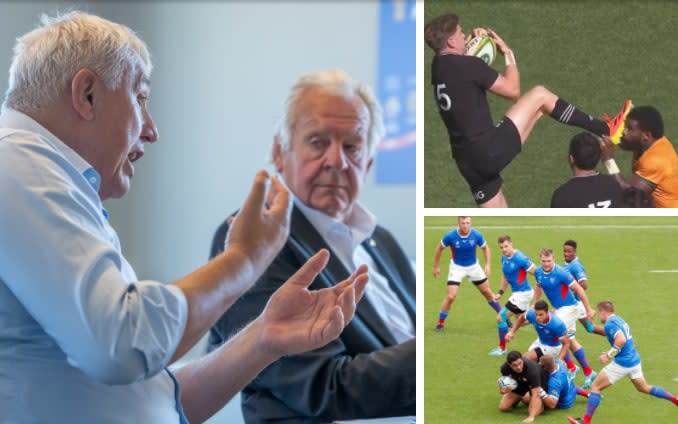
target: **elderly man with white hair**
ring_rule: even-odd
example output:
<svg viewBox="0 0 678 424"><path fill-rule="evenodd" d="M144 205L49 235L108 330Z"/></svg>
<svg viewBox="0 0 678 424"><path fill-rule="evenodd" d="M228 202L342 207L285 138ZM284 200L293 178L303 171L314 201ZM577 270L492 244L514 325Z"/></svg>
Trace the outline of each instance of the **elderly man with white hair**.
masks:
<svg viewBox="0 0 678 424"><path fill-rule="evenodd" d="M10 72L10 82L0 117L0 192L3 200L0 215L0 421L30 423L172 423L201 422L218 410L262 369L282 356L320 347L337 337L352 317L367 281L366 267L361 267L336 286L320 291L306 289L328 261L328 251L322 250L300 265L255 319L224 346L199 360L171 372L167 366L193 346L242 293L248 290L279 252L289 232L290 209L289 192L278 179L260 171L238 218L233 223L224 252L202 267L170 284L139 280L121 252L119 239L108 221L102 200L123 196L129 189L136 161L142 157L145 145L157 141L158 133L147 107L151 64L145 44L130 29L92 15L74 12L55 18L44 17L40 27L18 39Z"/></svg>
<svg viewBox="0 0 678 424"><path fill-rule="evenodd" d="M281 423L324 422L363 418L414 415L416 379L415 364L415 276L405 253L387 230L377 224L377 219L358 200L383 132L381 110L370 90L339 69L303 75L292 88L272 145L272 161L294 198L289 239L283 249L254 287L241 298L212 329L210 340L215 349L228 339L233 330L246 324L259 315L273 294L298 266L319 249L329 249L332 253L328 266L311 285L310 289L326 289L361 266L368 265L370 281L364 299L357 307L354 319L344 330L339 338L325 346L306 353L285 356L265 369L242 392L242 407L247 423L272 422ZM229 229L228 219L218 230L213 241L212 256L221 254ZM394 207L407 199L394 199Z"/></svg>

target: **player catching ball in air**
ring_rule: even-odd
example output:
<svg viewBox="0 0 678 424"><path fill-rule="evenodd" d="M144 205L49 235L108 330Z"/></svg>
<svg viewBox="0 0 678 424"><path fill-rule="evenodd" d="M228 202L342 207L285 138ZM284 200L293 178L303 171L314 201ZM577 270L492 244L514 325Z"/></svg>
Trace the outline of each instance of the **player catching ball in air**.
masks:
<svg viewBox="0 0 678 424"><path fill-rule="evenodd" d="M623 130L626 117L632 107L630 100L626 101L618 114L607 122L593 118L542 86L536 86L521 96L519 71L513 51L497 33L489 29L476 29L471 32L473 36L486 34L493 39L500 53L504 56L506 67L504 73L499 73L477 57L465 55L465 37L457 15L449 14L434 18L425 26L425 41L435 53L431 67L433 88L440 114L448 130L453 157L461 173L469 185L476 203L482 207L508 207L507 202L502 192L502 179L500 173L520 152L536 123L545 114L565 124L579 127L601 136L609 136L614 141L619 139ZM487 90L502 97L515 101L498 124L493 124L486 95Z"/></svg>

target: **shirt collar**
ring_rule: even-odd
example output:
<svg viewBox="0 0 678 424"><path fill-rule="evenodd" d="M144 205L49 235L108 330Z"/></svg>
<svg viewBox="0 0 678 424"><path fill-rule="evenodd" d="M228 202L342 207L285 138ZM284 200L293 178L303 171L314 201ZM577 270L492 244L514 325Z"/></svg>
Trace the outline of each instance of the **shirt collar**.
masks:
<svg viewBox="0 0 678 424"><path fill-rule="evenodd" d="M355 202L350 213L343 222L320 211L306 205L291 193L295 204L318 232L327 239L332 232L337 232L350 233L355 245L359 244L371 236L376 226L376 217L359 202Z"/></svg>
<svg viewBox="0 0 678 424"><path fill-rule="evenodd" d="M64 143L52 133L29 116L19 111L5 107L0 115L0 127L9 128L27 131L37 134L52 147L62 153L67 160L79 171L98 194L101 182L101 178L98 172L76 152Z"/></svg>

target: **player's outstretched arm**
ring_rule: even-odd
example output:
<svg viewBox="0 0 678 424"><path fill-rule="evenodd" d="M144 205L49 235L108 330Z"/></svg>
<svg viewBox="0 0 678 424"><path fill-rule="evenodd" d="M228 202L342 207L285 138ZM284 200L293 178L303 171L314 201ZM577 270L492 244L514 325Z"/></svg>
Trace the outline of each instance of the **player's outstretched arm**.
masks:
<svg viewBox="0 0 678 424"><path fill-rule="evenodd" d="M591 308L590 303L584 289L575 281L568 287L572 288L582 301L586 309L587 313L589 319L593 319L595 315L595 311Z"/></svg>
<svg viewBox="0 0 678 424"><path fill-rule="evenodd" d="M528 406L528 417L521 422L525 423L529 423L534 422L534 420L543 410L542 401L540 397L540 391L541 387L535 387L530 389L530 402Z"/></svg>
<svg viewBox="0 0 678 424"><path fill-rule="evenodd" d="M597 137L599 141L601 149L601 156L600 158L601 162L605 167L609 175L613 176L622 189L632 186L623 177L615 161L615 154L616 148L608 136Z"/></svg>
<svg viewBox="0 0 678 424"><path fill-rule="evenodd" d="M534 263L533 264L532 263L528 269L527 268L527 273L528 273L534 276L535 274L536 267Z"/></svg>
<svg viewBox="0 0 678 424"><path fill-rule="evenodd" d="M518 330L524 325L526 321L525 317L525 313L519 315L517 320L512 329L507 333L506 337L506 341L509 342L514 338Z"/></svg>
<svg viewBox="0 0 678 424"><path fill-rule="evenodd" d="M532 306L541 299L542 294L542 290L541 286L537 283L534 290L534 295L530 306Z"/></svg>
<svg viewBox="0 0 678 424"><path fill-rule="evenodd" d="M593 333L603 336L606 336L603 326L598 325L594 325Z"/></svg>

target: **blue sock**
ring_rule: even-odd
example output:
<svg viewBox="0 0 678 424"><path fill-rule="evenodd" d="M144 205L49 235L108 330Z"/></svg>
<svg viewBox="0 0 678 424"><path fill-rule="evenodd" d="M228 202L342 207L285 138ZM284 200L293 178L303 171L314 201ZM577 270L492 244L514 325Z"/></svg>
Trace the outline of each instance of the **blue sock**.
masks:
<svg viewBox="0 0 678 424"><path fill-rule="evenodd" d="M591 392L588 399L587 405L586 412L585 416L592 417L595 411L599 405L601 400L601 396L600 393L597 393Z"/></svg>
<svg viewBox="0 0 678 424"><path fill-rule="evenodd" d="M572 360L572 358L569 351L565 354L564 360L567 366L570 371L574 371L576 370L576 366Z"/></svg>
<svg viewBox="0 0 678 424"><path fill-rule="evenodd" d="M503 321L498 324L499 343L499 347L504 350L506 350L506 335L508 332L508 327L505 321Z"/></svg>
<svg viewBox="0 0 678 424"><path fill-rule="evenodd" d="M573 353L575 357L582 367L583 371L584 371L585 375L589 375L591 371L589 364L585 355L585 352L583 347L580 348L580 349Z"/></svg>
<svg viewBox="0 0 678 424"><path fill-rule="evenodd" d="M500 312L499 313L500 316L503 321L507 321L508 317L508 311L506 308L502 308Z"/></svg>
<svg viewBox="0 0 678 424"><path fill-rule="evenodd" d="M656 386L652 386L650 390L651 395L659 398L663 398L667 400L672 401L673 397L673 395L661 387Z"/></svg>
<svg viewBox="0 0 678 424"><path fill-rule="evenodd" d="M439 314L439 324L444 324L444 322L448 315L448 311L441 310Z"/></svg>
<svg viewBox="0 0 678 424"><path fill-rule="evenodd" d="M501 307L498 302L497 302L493 300L491 301L486 302L498 313L501 311Z"/></svg>

